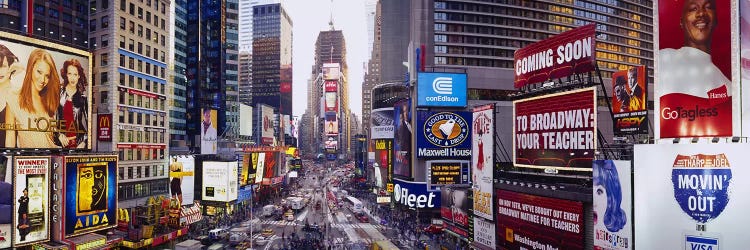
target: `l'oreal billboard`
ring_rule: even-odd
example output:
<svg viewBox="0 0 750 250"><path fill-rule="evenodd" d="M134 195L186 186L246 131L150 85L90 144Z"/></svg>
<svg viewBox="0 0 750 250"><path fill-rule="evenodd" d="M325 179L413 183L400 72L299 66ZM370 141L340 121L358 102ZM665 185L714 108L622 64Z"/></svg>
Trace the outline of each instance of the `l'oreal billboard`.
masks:
<svg viewBox="0 0 750 250"><path fill-rule="evenodd" d="M105 156L72 156L64 157L65 169L65 188L64 192L65 236L73 236L116 226L117 220L116 214L117 210L117 170L118 156Z"/></svg>
<svg viewBox="0 0 750 250"><path fill-rule="evenodd" d="M51 148L91 149L91 119L96 118L91 116L91 75L91 53L69 47L0 31L0 65L7 65L6 71L0 77L0 98L4 100L0 112L5 114L0 120L0 148L34 148L38 149ZM45 83L37 87L39 82Z"/></svg>
<svg viewBox="0 0 750 250"><path fill-rule="evenodd" d="M417 79L417 107L465 107L467 102L467 78L466 74L443 73L433 73L419 72Z"/></svg>
<svg viewBox="0 0 750 250"><path fill-rule="evenodd" d="M431 158L448 157L452 159L468 159L471 155L471 127L470 122L472 116L470 112L434 112L418 111L417 124L418 131L417 134L417 156L421 158Z"/></svg>

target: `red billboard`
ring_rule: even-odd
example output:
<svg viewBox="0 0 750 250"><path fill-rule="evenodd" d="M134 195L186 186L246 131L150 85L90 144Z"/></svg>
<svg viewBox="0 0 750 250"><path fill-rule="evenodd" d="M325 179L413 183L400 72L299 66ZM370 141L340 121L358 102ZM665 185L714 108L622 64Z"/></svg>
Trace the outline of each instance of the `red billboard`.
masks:
<svg viewBox="0 0 750 250"><path fill-rule="evenodd" d="M97 139L100 141L112 141L112 114L98 114L97 117L98 126L97 131Z"/></svg>
<svg viewBox="0 0 750 250"><path fill-rule="evenodd" d="M513 141L514 165L521 167L548 168L560 168L566 170L590 170L596 147L597 133L595 102L596 94L595 88L583 89L514 101L514 132Z"/></svg>
<svg viewBox="0 0 750 250"><path fill-rule="evenodd" d="M584 249L583 204L579 202L518 193L500 189L496 191L497 203L497 243L505 249Z"/></svg>
<svg viewBox="0 0 750 250"><path fill-rule="evenodd" d="M657 108L653 111L658 113L656 138L708 137L733 136L733 117L739 118L739 108L733 108L733 101L739 103L739 99L733 97L732 89L739 89L738 79L733 83L732 70L732 32L740 29L733 26L734 18L730 1L663 0L659 0L658 23L659 45L656 60L658 69L654 85Z"/></svg>
<svg viewBox="0 0 750 250"><path fill-rule="evenodd" d="M594 23L567 31L553 37L538 42L517 50L514 55L515 72L514 85L517 89L527 85L564 77L577 73L592 71L595 67L596 47L596 27Z"/></svg>
<svg viewBox="0 0 750 250"><path fill-rule="evenodd" d="M325 93L326 92L337 92L338 88L337 87L337 82L335 81L325 81L324 86Z"/></svg>
<svg viewBox="0 0 750 250"><path fill-rule="evenodd" d="M614 134L618 136L629 134L648 134L647 105L647 85L645 79L645 66L639 66L616 72L612 74L612 103Z"/></svg>
<svg viewBox="0 0 750 250"><path fill-rule="evenodd" d="M281 82L280 85L280 92L283 93L291 93L292 91L292 83L290 82Z"/></svg>

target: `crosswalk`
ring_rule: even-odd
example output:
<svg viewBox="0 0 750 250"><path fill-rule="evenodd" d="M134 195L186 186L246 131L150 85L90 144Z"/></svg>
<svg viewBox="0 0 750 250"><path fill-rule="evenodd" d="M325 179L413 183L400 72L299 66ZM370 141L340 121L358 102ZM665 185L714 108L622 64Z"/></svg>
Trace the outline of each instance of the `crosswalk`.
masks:
<svg viewBox="0 0 750 250"><path fill-rule="evenodd" d="M369 245L370 244L373 242L371 239L363 239L361 238L355 241L353 241L346 237L336 237L338 238L333 238L332 241L333 244L337 244L356 243L364 243Z"/></svg>
<svg viewBox="0 0 750 250"><path fill-rule="evenodd" d="M385 227L381 225L375 225L367 223L335 223L331 224L327 224L334 228L344 229L348 228L352 228L354 229L359 228L366 229L364 228L384 229ZM287 226L304 226L305 224L304 222L296 221L264 221L262 222L264 225Z"/></svg>

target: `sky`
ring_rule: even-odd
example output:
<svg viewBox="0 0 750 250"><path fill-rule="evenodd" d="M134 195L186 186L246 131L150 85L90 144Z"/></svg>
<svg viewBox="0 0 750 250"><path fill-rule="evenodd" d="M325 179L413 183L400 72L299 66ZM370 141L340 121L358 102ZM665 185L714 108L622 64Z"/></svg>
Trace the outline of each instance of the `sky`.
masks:
<svg viewBox="0 0 750 250"><path fill-rule="evenodd" d="M362 99L361 94L362 84L364 80L364 73L363 64L369 59L367 25L365 7L365 0L287 0L282 2L293 22L293 115L301 117L307 106L307 83L311 76L310 72L314 63L315 45L319 32L329 30L328 23L333 12L334 29L343 31L346 42L347 53L346 58L348 66L349 103L351 111L361 118Z"/></svg>

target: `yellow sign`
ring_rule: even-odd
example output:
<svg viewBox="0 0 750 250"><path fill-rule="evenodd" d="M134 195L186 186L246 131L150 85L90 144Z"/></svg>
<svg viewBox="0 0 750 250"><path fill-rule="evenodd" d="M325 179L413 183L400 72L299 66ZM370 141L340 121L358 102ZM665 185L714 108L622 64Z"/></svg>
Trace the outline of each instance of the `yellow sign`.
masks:
<svg viewBox="0 0 750 250"><path fill-rule="evenodd" d="M387 186L386 191L390 193L394 192L393 191L393 187L394 187L393 183L387 183Z"/></svg>

